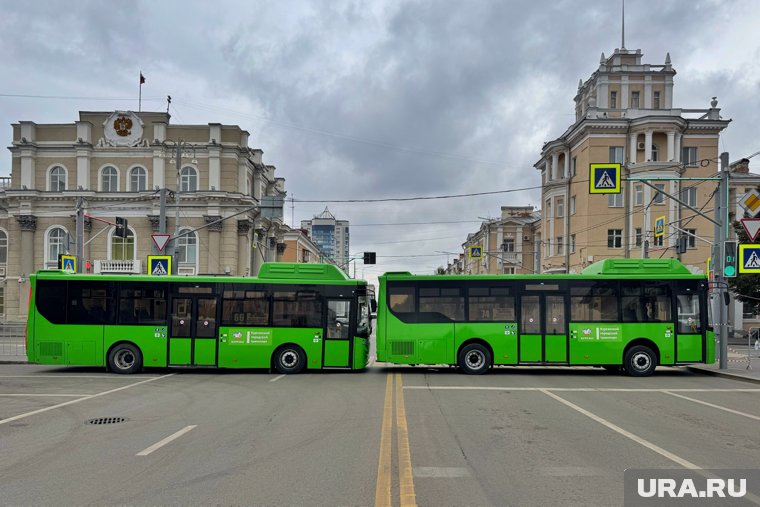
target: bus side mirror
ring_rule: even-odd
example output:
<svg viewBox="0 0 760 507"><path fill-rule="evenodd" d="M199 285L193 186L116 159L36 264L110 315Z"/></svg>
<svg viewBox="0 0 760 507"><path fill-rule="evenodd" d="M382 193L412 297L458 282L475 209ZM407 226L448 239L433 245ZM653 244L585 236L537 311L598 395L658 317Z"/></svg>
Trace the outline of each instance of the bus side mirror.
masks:
<svg viewBox="0 0 760 507"><path fill-rule="evenodd" d="M370 307L371 313L376 313L377 311L377 302L375 299L371 299L370 302Z"/></svg>

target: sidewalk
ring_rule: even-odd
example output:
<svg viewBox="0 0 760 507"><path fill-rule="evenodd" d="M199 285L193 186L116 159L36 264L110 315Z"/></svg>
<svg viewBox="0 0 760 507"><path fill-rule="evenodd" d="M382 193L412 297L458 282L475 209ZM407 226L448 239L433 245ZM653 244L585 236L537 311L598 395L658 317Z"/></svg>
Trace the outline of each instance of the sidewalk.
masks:
<svg viewBox="0 0 760 507"><path fill-rule="evenodd" d="M756 383L760 384L760 358L752 357L751 369L747 369L747 363L745 355L742 360L732 358L730 353L727 369L721 370L718 362L709 365L705 364L687 366L687 370L703 374L722 377L747 382Z"/></svg>
<svg viewBox="0 0 760 507"><path fill-rule="evenodd" d="M26 355L0 355L0 364L26 364L28 361Z"/></svg>

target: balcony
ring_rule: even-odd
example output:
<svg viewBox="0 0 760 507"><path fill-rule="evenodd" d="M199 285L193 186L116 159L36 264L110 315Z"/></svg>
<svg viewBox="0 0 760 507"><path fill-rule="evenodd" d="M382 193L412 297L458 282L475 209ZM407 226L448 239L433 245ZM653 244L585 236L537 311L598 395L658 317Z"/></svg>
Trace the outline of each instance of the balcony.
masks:
<svg viewBox="0 0 760 507"><path fill-rule="evenodd" d="M138 274L142 273L142 265L141 260L94 260L94 273L99 274Z"/></svg>
<svg viewBox="0 0 760 507"><path fill-rule="evenodd" d="M518 255L522 255L515 252L505 252L501 254L501 258L503 262L507 263L515 263L519 262Z"/></svg>

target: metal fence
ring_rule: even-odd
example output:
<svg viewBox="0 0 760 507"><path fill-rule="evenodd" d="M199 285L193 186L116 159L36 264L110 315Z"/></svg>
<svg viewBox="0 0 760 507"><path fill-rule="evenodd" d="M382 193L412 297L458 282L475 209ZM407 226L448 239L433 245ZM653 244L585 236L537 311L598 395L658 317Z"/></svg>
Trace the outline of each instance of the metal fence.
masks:
<svg viewBox="0 0 760 507"><path fill-rule="evenodd" d="M17 356L26 357L25 340L25 323L0 323L0 356Z"/></svg>

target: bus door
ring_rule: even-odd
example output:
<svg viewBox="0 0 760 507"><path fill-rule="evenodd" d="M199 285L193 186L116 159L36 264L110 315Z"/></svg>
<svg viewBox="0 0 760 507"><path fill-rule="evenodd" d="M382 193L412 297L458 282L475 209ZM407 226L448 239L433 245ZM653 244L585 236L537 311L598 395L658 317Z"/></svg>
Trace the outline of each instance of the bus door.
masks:
<svg viewBox="0 0 760 507"><path fill-rule="evenodd" d="M355 327L351 318L351 299L328 299L326 301L326 308L327 316L325 321L324 338L323 366L328 367L349 367L352 348L352 339L354 334L351 330Z"/></svg>
<svg viewBox="0 0 760 507"><path fill-rule="evenodd" d="M520 297L521 311L519 333L519 363L542 363L567 364L568 360L567 349L568 345L566 320L567 306L567 296L556 293L537 293L532 291Z"/></svg>
<svg viewBox="0 0 760 507"><path fill-rule="evenodd" d="M218 301L217 296L197 294L176 294L172 296L170 309L171 313L171 323L169 331L169 365L215 366L217 362Z"/></svg>

